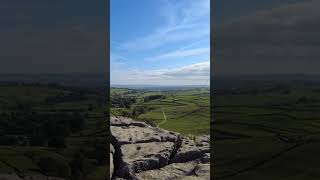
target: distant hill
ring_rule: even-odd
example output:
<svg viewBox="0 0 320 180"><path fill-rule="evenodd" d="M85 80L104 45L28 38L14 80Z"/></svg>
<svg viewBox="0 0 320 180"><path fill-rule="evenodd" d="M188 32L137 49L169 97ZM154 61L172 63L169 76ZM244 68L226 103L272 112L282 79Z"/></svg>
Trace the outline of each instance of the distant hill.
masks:
<svg viewBox="0 0 320 180"><path fill-rule="evenodd" d="M129 85L119 85L113 84L115 85L111 85L111 87L118 88L138 89L149 90L184 90L188 89L203 88L209 88L209 86L203 85L180 85L176 86L162 85Z"/></svg>
<svg viewBox="0 0 320 180"><path fill-rule="evenodd" d="M99 73L93 74L95 73L75 73L53 74L42 74L34 73L36 74L28 73L6 73L0 75L0 83L16 82L21 83L36 83L45 84L54 83L67 86L84 86L99 87L106 86L107 82L106 74Z"/></svg>

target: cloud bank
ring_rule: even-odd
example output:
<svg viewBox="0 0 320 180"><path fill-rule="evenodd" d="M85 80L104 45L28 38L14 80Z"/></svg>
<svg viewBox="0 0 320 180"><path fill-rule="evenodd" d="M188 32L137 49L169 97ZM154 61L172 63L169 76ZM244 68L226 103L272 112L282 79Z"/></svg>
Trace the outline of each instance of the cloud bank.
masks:
<svg viewBox="0 0 320 180"><path fill-rule="evenodd" d="M210 75L210 61L203 61L205 62L196 63L189 65L177 68L171 69L166 69L147 71L143 71L135 69L136 70L130 70L124 73L123 71L113 71L114 76L111 80L111 84L141 84L164 85L209 85Z"/></svg>

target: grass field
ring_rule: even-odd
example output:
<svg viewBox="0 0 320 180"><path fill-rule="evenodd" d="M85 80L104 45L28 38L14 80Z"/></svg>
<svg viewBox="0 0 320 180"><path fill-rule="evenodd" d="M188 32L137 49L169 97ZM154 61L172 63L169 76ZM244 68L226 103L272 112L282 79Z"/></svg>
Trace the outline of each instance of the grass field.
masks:
<svg viewBox="0 0 320 180"><path fill-rule="evenodd" d="M135 119L148 122L155 126L158 126L165 129L181 133L187 135L193 135L208 134L210 130L210 103L209 88L202 88L183 90L163 90L159 91L151 90L137 90L121 88L111 88L111 98L116 96L136 98L136 102L131 105L130 108L116 107L112 107L111 112L113 116L122 116L121 112L125 109L132 112L136 107L143 106L150 110L139 114ZM144 102L144 97L152 96L155 95L162 95L163 97ZM164 116L166 116L166 121L164 121Z"/></svg>
<svg viewBox="0 0 320 180"><path fill-rule="evenodd" d="M213 153L215 160L215 175L216 179L237 180L253 180L257 179L264 180L276 179L287 180L296 180L303 179L314 180L319 179L320 175L319 167L320 157L316 155L320 145L320 92L318 87L307 86L301 87L278 89L272 89L254 92L242 91L244 89L235 89L233 93L218 93L214 97L214 102L215 122L212 123L212 134L215 140L214 145L215 149Z"/></svg>
<svg viewBox="0 0 320 180"><path fill-rule="evenodd" d="M106 138L107 134L106 127L105 108L99 100L100 96L95 91L72 88L41 85L0 85L0 114L11 114L13 120L12 113L26 113L30 111L32 114L36 113L38 117L46 116L54 118L55 114L62 113L71 114L77 111L85 120L85 126L78 131L72 132L65 137L65 147L57 148L44 145L37 146L26 144L0 145L0 173L15 173L19 174L32 173L39 173L52 176L63 177L70 179L82 178L95 180L104 179L108 177L106 169L106 165L98 162L98 158L91 155L98 151L96 146L104 146L105 151L107 147ZM1 135L15 136L28 138L30 135L27 124L32 123L42 125L41 119L32 119L28 120L21 115L22 120L16 119L13 123L15 127L19 127L16 132L6 132L6 127L12 124L7 120L5 115L2 115L0 120L1 128ZM71 99L67 96L72 93L76 94L80 93L82 98L79 99L75 98ZM77 167L71 164L77 160L81 167ZM16 108L22 106L29 110L21 110ZM75 158L79 152L81 157ZM59 102L56 99L61 96ZM62 130L58 128L57 131Z"/></svg>

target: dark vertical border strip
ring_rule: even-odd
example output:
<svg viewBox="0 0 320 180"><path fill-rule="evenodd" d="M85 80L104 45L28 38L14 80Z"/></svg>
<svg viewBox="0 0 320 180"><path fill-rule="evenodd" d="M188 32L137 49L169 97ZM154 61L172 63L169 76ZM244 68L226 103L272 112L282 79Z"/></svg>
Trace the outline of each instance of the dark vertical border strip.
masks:
<svg viewBox="0 0 320 180"><path fill-rule="evenodd" d="M110 0L106 0L106 32L105 30L106 36L106 56L106 80L107 90L106 94L107 96L107 106L108 110L107 117L109 121L110 117L110 112L109 114L110 108L109 110L110 104L110 69ZM110 129L109 130L110 132Z"/></svg>
<svg viewBox="0 0 320 180"><path fill-rule="evenodd" d="M106 129L108 132L107 131L108 137L111 133L110 132L110 0L106 0L106 32L105 30L106 36L105 34L106 39L105 43L106 51L105 49L106 57L106 80L105 84L106 88L106 99L105 97L106 103L106 116L107 122L106 120L107 126L106 124L107 129ZM108 177L105 178L108 179L110 178L110 155L109 157L110 152L110 145L109 139L107 136L107 147L109 147L109 148L105 148L107 149L107 171Z"/></svg>
<svg viewBox="0 0 320 180"><path fill-rule="evenodd" d="M213 154L214 146L214 138L212 133L211 133L213 129L214 113L214 108L213 104L214 104L213 100L214 92L213 94L214 84L214 59L213 36L214 38L213 30L214 26L213 28L213 1L215 0L210 0L210 175L211 179L214 179L214 157L213 159L214 153Z"/></svg>

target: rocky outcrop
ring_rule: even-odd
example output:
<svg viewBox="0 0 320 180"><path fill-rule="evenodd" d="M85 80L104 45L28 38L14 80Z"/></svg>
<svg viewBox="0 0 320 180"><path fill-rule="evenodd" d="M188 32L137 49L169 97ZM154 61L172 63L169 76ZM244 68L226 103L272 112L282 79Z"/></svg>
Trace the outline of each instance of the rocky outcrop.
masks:
<svg viewBox="0 0 320 180"><path fill-rule="evenodd" d="M191 140L190 138L181 136L180 134L171 132L151 126L143 122L134 121L128 118L120 117L116 118L111 116L110 126L112 137L111 136L110 155L110 170L112 179L188 179L210 179L210 153L209 136L196 137L195 139Z"/></svg>

